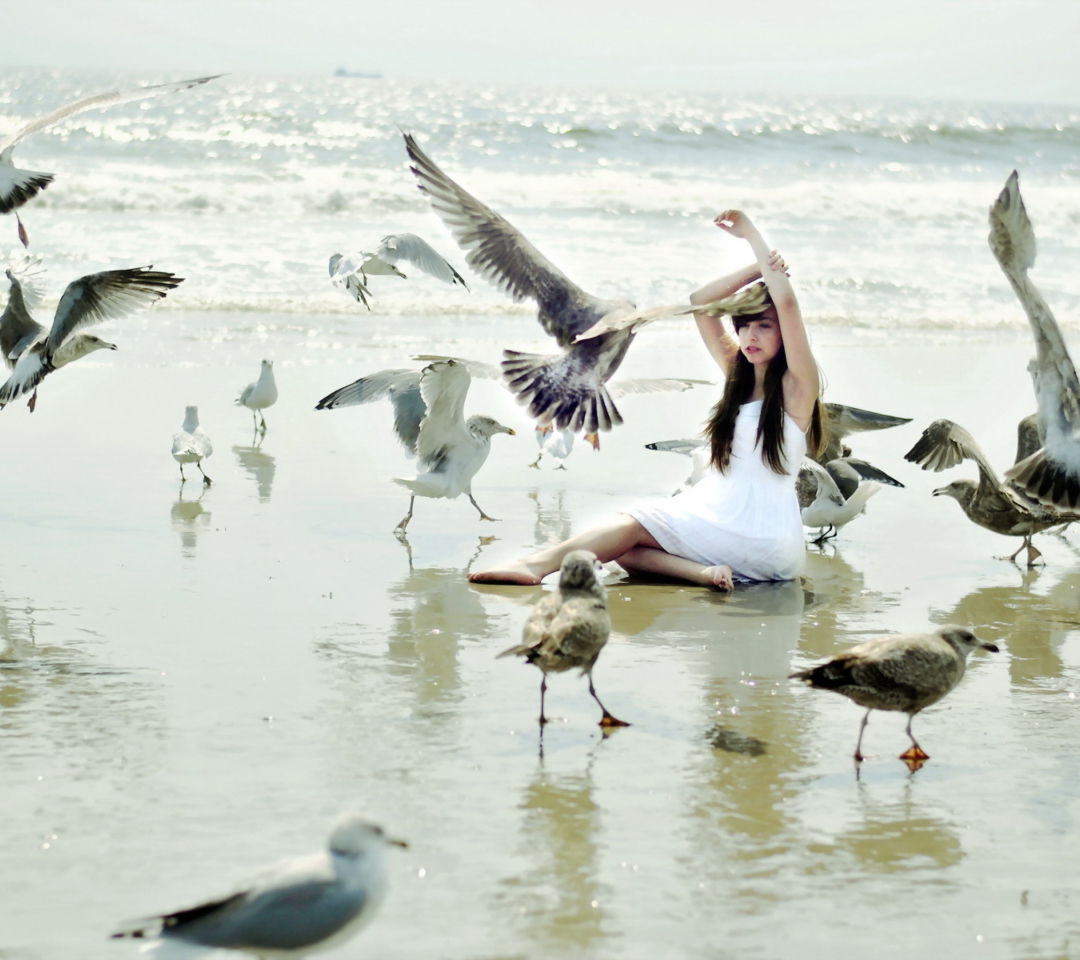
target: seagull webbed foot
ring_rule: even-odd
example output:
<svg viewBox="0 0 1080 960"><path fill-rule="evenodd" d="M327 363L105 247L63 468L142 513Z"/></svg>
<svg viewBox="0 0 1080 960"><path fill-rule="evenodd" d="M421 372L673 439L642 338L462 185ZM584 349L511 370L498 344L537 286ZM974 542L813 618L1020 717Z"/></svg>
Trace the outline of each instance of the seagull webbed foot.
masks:
<svg viewBox="0 0 1080 960"><path fill-rule="evenodd" d="M898 757L905 761L924 762L930 758L928 754L923 751L921 747L915 744Z"/></svg>
<svg viewBox="0 0 1080 960"><path fill-rule="evenodd" d="M609 713L605 712L599 724L599 726L606 729L610 728L627 727L632 724L618 719Z"/></svg>

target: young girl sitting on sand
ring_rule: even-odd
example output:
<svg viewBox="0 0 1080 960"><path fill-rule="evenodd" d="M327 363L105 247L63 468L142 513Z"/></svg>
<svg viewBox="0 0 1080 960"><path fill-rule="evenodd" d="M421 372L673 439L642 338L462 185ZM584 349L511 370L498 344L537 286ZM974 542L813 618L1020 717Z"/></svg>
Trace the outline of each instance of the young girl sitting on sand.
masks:
<svg viewBox="0 0 1080 960"><path fill-rule="evenodd" d="M725 389L707 424L713 470L694 487L677 496L634 505L609 522L510 564L470 574L470 581L533 584L558 568L570 550L590 549L602 561L614 560L628 571L670 577L731 590L734 580L791 580L800 574L805 553L803 529L795 489L799 466L808 446L815 452L821 440L820 379L796 298L780 257L770 249L744 212L727 209L714 220L720 229L748 241L757 261L753 266L707 284L692 295L689 302L703 308L694 314L702 340L726 377ZM732 315L735 337L725 331L720 316ZM739 288L758 279L764 281L744 290Z"/></svg>

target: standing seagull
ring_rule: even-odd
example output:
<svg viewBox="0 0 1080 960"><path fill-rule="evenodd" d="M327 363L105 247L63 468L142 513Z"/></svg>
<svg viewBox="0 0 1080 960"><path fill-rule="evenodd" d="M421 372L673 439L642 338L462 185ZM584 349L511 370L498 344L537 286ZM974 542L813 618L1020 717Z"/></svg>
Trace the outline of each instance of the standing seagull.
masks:
<svg viewBox="0 0 1080 960"><path fill-rule="evenodd" d="M68 285L58 304L51 329L47 330L26 315L22 319L26 333L10 352L17 359L11 375L0 388L0 409L26 392L35 391L30 406L33 411L37 387L47 375L91 352L102 349L116 350L116 346L92 335L79 332L83 327L126 316L159 300L184 280L173 274L139 267L101 272L82 277Z"/></svg>
<svg viewBox="0 0 1080 960"><path fill-rule="evenodd" d="M796 486L802 521L805 526L819 529L819 535L813 542L819 544L838 535L841 528L865 512L867 501L881 489L882 484L899 487L904 485L865 461L849 458L836 458L823 466L809 458L804 458L798 474Z"/></svg>
<svg viewBox="0 0 1080 960"><path fill-rule="evenodd" d="M538 303L538 319L547 334L553 336L563 352L556 355L536 355L505 349L502 370L507 383L521 404L528 406L529 414L542 425L553 422L558 429L584 430L594 448L599 445L598 433L624 422L605 384L620 366L634 336L633 325L638 321L689 313L699 308L686 305L639 311L629 301L604 300L582 291L536 249L516 228L453 181L420 149L411 135L405 134L406 148L419 186L466 254L466 262L479 274L517 302L530 298ZM618 317L621 327L577 343L575 338L598 323Z"/></svg>
<svg viewBox="0 0 1080 960"><path fill-rule="evenodd" d="M153 948L177 947L238 950L262 958L298 958L316 950L328 949L345 941L369 923L386 893L387 875L384 853L388 845L407 846L403 841L387 838L382 828L355 814L346 814L335 824L325 852L282 862L252 882L227 896L170 913L131 922L112 934L113 938L156 939Z"/></svg>
<svg viewBox="0 0 1080 960"><path fill-rule="evenodd" d="M252 411L254 428L265 434L267 425L262 411L277 402L278 393L273 372L273 361L264 359L261 363L261 368L259 378L244 388L235 403L247 407ZM261 427L256 415L256 411L261 419Z"/></svg>
<svg viewBox="0 0 1080 960"><path fill-rule="evenodd" d="M1037 258L1035 235L1019 191L1018 174L1014 170L990 211L990 248L1026 312L1035 339L1036 355L1033 373L1038 410L1038 431L1044 446L1008 470L1005 475L1030 497L1049 507L1075 509L1080 505L1080 382L1057 323L1049 307L1027 273Z"/></svg>
<svg viewBox="0 0 1080 960"><path fill-rule="evenodd" d="M54 174L23 170L15 167L12 160L14 148L31 134L46 129L75 114L94 108L105 108L118 104L154 97L200 85L222 75L215 75L196 79L99 94L73 101L30 122L0 141L0 214L14 212L53 181ZM28 244L28 237L17 212L19 238L25 248Z"/></svg>
<svg viewBox="0 0 1080 960"><path fill-rule="evenodd" d="M969 629L949 624L929 634L907 634L869 640L825 663L790 675L814 688L832 690L867 708L860 725L854 756L857 763L862 761L861 740L872 709L907 713L909 718L906 730L913 746L899 758L917 763L930 759L912 735L911 726L914 715L941 699L957 685L964 675L968 654L979 648L998 653L997 645L980 641Z"/></svg>
<svg viewBox="0 0 1080 960"><path fill-rule="evenodd" d="M934 496L944 495L956 499L969 519L983 528L1002 535L1023 537L1022 542L1012 556L998 558L1014 562L1022 550L1027 549L1027 566L1031 568L1041 553L1032 543L1033 535L1078 517L1041 506L1027 497L1013 481L1002 483L983 452L968 431L948 419L940 419L928 426L915 445L905 456L906 460L917 463L925 470L941 471L958 465L965 459L973 461L979 469L979 481L959 479L933 491ZM1018 461L1031 443L1029 418L1025 418L1018 427Z"/></svg>
<svg viewBox="0 0 1080 960"><path fill-rule="evenodd" d="M558 588L544 596L534 607L524 627L522 644L510 648L497 656L521 656L542 670L540 717L541 727L548 722L545 713L546 678L549 672L563 672L577 667L589 678L589 691L603 711L600 727L630 726L613 716L599 699L594 688L592 671L599 655L609 637L610 625L606 594L596 574L602 569L594 553L578 549L567 554L562 561Z"/></svg>
<svg viewBox="0 0 1080 960"><path fill-rule="evenodd" d="M172 456L179 463L182 481L186 482L184 471L184 463L195 463L202 474L205 487L213 484L201 466L201 461L213 454L212 446L209 438L200 427L197 406L187 406L184 421L180 432L174 435L172 447Z"/></svg>
<svg viewBox="0 0 1080 960"><path fill-rule="evenodd" d="M417 455L421 471L412 479L395 478L395 482L408 488L411 493L408 513L394 529L403 534L412 516L416 496L454 499L464 492L483 520L495 520L480 508L471 491L471 481L488 457L491 437L499 432L514 435L515 431L487 416L476 415L464 420L464 403L471 380L467 367L454 359L431 363L420 371L399 369L385 370L362 378L329 394L317 403L315 410L362 404L389 396L394 405L396 436L410 455Z"/></svg>
<svg viewBox="0 0 1080 960"><path fill-rule="evenodd" d="M403 279L407 277L396 265L401 259L411 263L424 272L450 285L459 284L468 290L467 284L454 267L423 239L413 234L404 233L386 236L374 251L361 251L353 257L346 257L339 253L332 255L329 261L329 270L332 281L341 286L357 300L370 309L367 298L371 293L367 286L369 276L395 276Z"/></svg>

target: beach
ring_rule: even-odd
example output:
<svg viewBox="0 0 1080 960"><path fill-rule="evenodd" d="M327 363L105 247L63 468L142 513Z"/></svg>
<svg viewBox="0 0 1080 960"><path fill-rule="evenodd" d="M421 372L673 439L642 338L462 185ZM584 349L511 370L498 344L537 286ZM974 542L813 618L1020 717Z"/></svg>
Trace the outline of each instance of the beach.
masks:
<svg viewBox="0 0 1080 960"><path fill-rule="evenodd" d="M787 134L759 141L762 156L677 123L608 145L615 171L550 141L602 142L599 122L549 130L560 107L537 92L517 102L523 121L489 165L437 102L425 113L397 89L448 171L499 206L584 288L658 304L735 261L707 217L734 193L789 256L827 386L824 399L912 419L909 425L850 438L855 452L906 485L882 489L833 543L810 547L800 582L740 585L733 594L607 575L613 634L594 671L605 705L633 725L602 738L595 704L577 673L551 677L541 750L538 671L496 655L513 643L542 588L469 585L466 574L568 536L642 498L668 495L690 471L688 459L643 448L645 443L697 435L720 386L620 399L624 421L593 450L580 440L562 472L537 457L532 423L498 382L474 381L465 413L488 413L518 432L497 437L472 492L495 523L481 522L467 500L419 500L404 544L392 535L409 495L391 479L413 473L393 434L389 403L315 412L319 398L371 371L411 366L420 352L498 362L502 349L551 350L528 305L513 306L477 278L471 295L423 278L382 278L371 314L330 286L324 262L335 246L414 228L460 265L462 259L405 174L390 101L368 94L368 118L332 114L340 88L238 79L232 88L248 119L217 129L227 96L208 85L163 120L135 109L76 122L63 145L45 136L23 159L50 170L48 148L76 150L84 166L23 213L54 289L90 269L150 262L189 278L153 310L100 328L120 350L93 354L44 381L35 414L18 401L1 412L0 742L4 787L1 955L14 960L129 958L134 947L106 938L118 921L200 902L277 860L318 847L339 812L360 808L411 846L390 858L391 891L372 927L333 955L412 958L1066 957L1080 932L1070 848L1079 811L1080 533L1038 535L1045 565L1031 571L997 558L1020 543L979 529L934 489L977 469L928 474L902 459L930 421L946 416L969 430L1001 472L1014 460L1016 422L1033 411L1027 323L986 247L986 211L1011 168L1042 147L1027 202L1042 244L1036 277L1073 344L1080 315L1076 186L1068 142L1052 157L1047 132L1067 120L1033 110L985 133L907 144L885 121L865 136L879 152L841 148L859 135L845 128L827 145L791 143L811 113L823 131L838 108L787 105ZM858 777L852 759L861 709L786 678L871 636L926 630L959 622L1002 651L973 656L959 688L915 721L930 761L914 775L896 757L907 746L902 713L871 716ZM618 376L717 378L689 319L651 325L632 346ZM203 465L214 486L181 482L168 446L192 403L215 448ZM272 358L280 395L261 439L235 398ZM114 201L93 199L130 174L120 150L145 122L154 175ZM373 131L362 163L288 130L307 121L363 153L362 119ZM3 71L4 111L44 79ZM897 108L920 131L945 107Z"/></svg>

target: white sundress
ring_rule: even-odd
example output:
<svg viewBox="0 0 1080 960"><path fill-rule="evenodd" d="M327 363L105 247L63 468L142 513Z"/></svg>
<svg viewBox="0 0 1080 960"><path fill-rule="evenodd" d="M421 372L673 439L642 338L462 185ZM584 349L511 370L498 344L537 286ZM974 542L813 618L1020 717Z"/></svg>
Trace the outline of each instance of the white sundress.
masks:
<svg viewBox="0 0 1080 960"><path fill-rule="evenodd" d="M757 444L757 431L763 400L742 404L736 421L728 472L723 474L712 467L699 484L671 498L647 500L622 511L637 520L668 553L706 565L729 564L736 579L758 581L793 580L801 573L805 558L804 534L795 487L798 470L806 451L805 434L789 416L784 415L784 475L775 473L763 460Z"/></svg>

